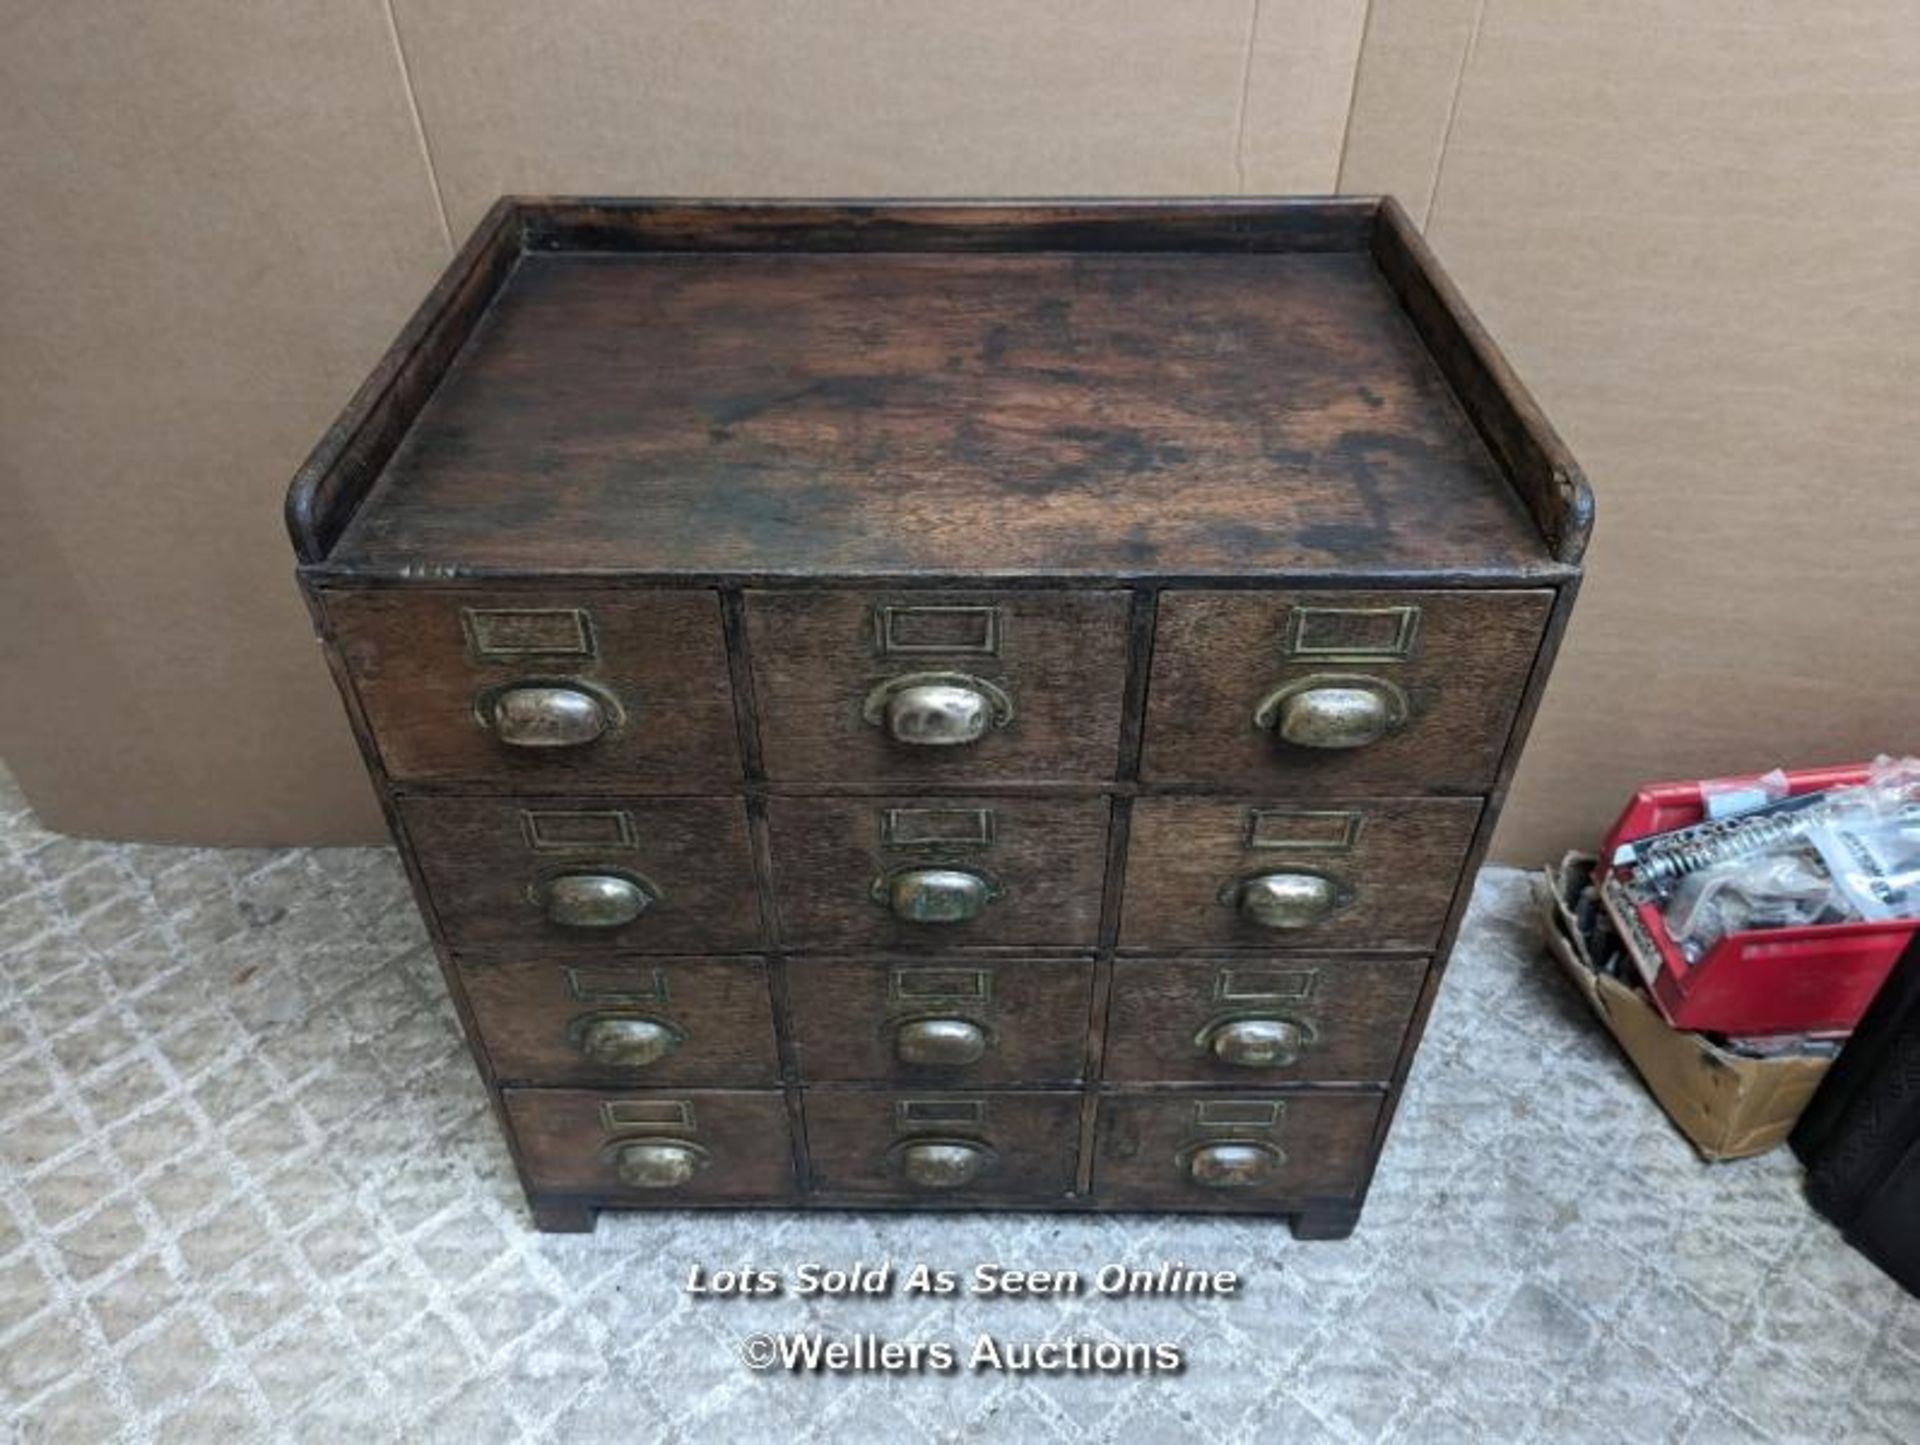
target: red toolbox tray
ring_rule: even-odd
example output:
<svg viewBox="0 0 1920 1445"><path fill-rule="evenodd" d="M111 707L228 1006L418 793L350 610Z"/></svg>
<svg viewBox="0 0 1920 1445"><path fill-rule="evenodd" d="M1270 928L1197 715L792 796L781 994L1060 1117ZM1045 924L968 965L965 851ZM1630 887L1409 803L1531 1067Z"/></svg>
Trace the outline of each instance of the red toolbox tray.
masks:
<svg viewBox="0 0 1920 1445"><path fill-rule="evenodd" d="M1667 931L1658 904L1631 900L1610 864L1621 844L1700 821L1704 817L1703 784L1696 781L1648 784L1637 792L1606 838L1596 876L1601 898L1661 1013L1677 1028L1749 1036L1785 1033L1851 1031L1919 925L1920 920L1864 921L1732 932L1691 965ZM1865 782L1869 770L1862 765L1793 771L1785 774L1792 795Z"/></svg>

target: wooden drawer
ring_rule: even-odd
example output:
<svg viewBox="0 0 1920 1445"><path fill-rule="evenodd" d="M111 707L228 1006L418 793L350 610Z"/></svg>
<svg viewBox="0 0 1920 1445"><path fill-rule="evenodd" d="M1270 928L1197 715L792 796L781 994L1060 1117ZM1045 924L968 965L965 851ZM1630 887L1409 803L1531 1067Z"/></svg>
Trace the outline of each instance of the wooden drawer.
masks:
<svg viewBox="0 0 1920 1445"><path fill-rule="evenodd" d="M714 1202L784 1199L797 1194L785 1098L778 1092L691 1090L632 1092L508 1088L501 1097L533 1189L632 1203L664 1204L680 1199Z"/></svg>
<svg viewBox="0 0 1920 1445"><path fill-rule="evenodd" d="M1103 1076L1110 1081L1216 1083L1231 1086L1287 1081L1385 1082L1390 1078L1429 966L1426 958L1241 958L1193 961L1123 958L1114 963Z"/></svg>
<svg viewBox="0 0 1920 1445"><path fill-rule="evenodd" d="M326 615L388 773L397 780L471 779L533 789L688 793L726 786L740 776L737 734L719 604L711 591L571 590L561 591L337 591L326 594Z"/></svg>
<svg viewBox="0 0 1920 1445"><path fill-rule="evenodd" d="M898 961L809 958L794 960L787 969L788 1016L802 1077L807 1081L945 1082L972 1087L1074 1083L1083 1077L1092 967L1086 959Z"/></svg>
<svg viewBox="0 0 1920 1445"><path fill-rule="evenodd" d="M993 798L774 798L768 800L776 899L783 943L790 947L826 949L922 949L954 946L1089 947L1096 942L1104 882L1109 803L1105 797Z"/></svg>
<svg viewBox="0 0 1920 1445"><path fill-rule="evenodd" d="M1126 673L1128 595L1118 591L887 593L809 592L749 594L745 607L765 769L775 781L866 780L920 782L1107 779L1115 772Z"/></svg>
<svg viewBox="0 0 1920 1445"><path fill-rule="evenodd" d="M1069 1195L1076 1181L1081 1096L1078 1092L900 1093L812 1088L803 1097L813 1190L830 1195L880 1195L938 1200L980 1199L1053 1199Z"/></svg>
<svg viewBox="0 0 1920 1445"><path fill-rule="evenodd" d="M1438 939L1482 805L1480 799L1376 799L1326 802L1309 806L1258 800L1155 796L1137 799L1132 813L1120 942L1127 949L1229 946L1262 948L1426 950Z"/></svg>
<svg viewBox="0 0 1920 1445"><path fill-rule="evenodd" d="M1159 601L1145 728L1142 774L1151 781L1233 781L1259 790L1279 783L1441 793L1480 793L1491 787L1552 605L1551 591L1171 592Z"/></svg>
<svg viewBox="0 0 1920 1445"><path fill-rule="evenodd" d="M649 952L752 952L762 942L745 809L738 799L457 798L416 796L401 799L398 807L444 932L454 949L507 946L547 955L561 947L591 955L622 950ZM644 912L621 923L636 902L645 902ZM600 920L561 924L555 916Z"/></svg>
<svg viewBox="0 0 1920 1445"><path fill-rule="evenodd" d="M459 975L495 1074L503 1081L550 1084L673 1085L695 1084L778 1085L780 1069L765 963L757 958L647 958L588 963L504 955L496 959L462 958Z"/></svg>
<svg viewBox="0 0 1920 1445"><path fill-rule="evenodd" d="M1373 1130L1385 1095L1374 1093L1117 1093L1100 1099L1092 1188L1096 1201L1181 1207L1273 1209L1277 1202L1350 1195L1364 1184Z"/></svg>

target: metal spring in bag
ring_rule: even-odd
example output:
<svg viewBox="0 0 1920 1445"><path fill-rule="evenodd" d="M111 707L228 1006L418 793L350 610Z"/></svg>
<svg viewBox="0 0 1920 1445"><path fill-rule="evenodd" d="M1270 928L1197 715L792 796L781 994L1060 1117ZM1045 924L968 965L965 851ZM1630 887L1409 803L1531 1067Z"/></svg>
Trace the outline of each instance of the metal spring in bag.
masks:
<svg viewBox="0 0 1920 1445"><path fill-rule="evenodd" d="M1723 820L1694 826L1649 844L1635 863L1637 881L1649 884L1667 882L1705 868L1798 842L1820 811L1816 808L1782 816Z"/></svg>

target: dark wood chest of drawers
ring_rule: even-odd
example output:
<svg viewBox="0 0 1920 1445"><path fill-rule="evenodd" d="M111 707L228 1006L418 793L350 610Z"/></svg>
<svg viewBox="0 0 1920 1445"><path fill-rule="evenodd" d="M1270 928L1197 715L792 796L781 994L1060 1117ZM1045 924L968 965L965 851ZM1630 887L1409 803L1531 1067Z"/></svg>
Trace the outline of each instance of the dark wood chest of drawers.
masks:
<svg viewBox="0 0 1920 1445"><path fill-rule="evenodd" d="M870 206L523 200L497 206L294 482L288 509L304 589L540 1225L584 1229L599 1207L734 1205L1236 1210L1285 1215L1308 1237L1351 1229L1576 588L1591 508L1581 475L1392 202L1349 201Z"/></svg>

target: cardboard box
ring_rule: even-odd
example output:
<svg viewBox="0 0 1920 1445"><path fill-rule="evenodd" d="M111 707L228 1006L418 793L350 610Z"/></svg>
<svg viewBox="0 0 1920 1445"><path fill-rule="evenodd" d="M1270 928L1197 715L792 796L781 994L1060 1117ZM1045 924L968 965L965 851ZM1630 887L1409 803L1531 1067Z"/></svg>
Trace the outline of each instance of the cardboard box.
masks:
<svg viewBox="0 0 1920 1445"><path fill-rule="evenodd" d="M1534 894L1549 950L1629 1057L1658 1102L1699 1153L1708 1160L1741 1158L1765 1152L1784 1140L1821 1081L1831 1060L1814 1057L1751 1058L1722 1050L1703 1035L1673 1029L1643 992L1598 970L1572 910L1586 884L1594 860L1588 855L1569 854L1558 867L1545 868L1534 881Z"/></svg>

